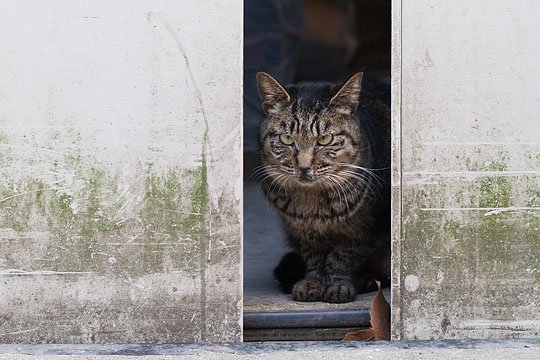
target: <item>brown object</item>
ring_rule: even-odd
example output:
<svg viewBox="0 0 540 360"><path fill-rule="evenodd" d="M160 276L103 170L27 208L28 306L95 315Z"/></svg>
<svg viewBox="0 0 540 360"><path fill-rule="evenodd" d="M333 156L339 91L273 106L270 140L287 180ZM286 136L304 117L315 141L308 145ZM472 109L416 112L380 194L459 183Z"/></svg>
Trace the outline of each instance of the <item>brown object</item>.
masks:
<svg viewBox="0 0 540 360"><path fill-rule="evenodd" d="M374 340L375 336L373 329L374 328L366 328L368 329L364 329L354 332L347 333L343 339L345 341L367 341Z"/></svg>
<svg viewBox="0 0 540 360"><path fill-rule="evenodd" d="M347 333L343 340L349 341L354 340L362 340L366 341L375 340L390 340L390 307L381 290L381 282L376 281L378 288L377 294L373 299L371 303L370 316L371 328L359 330L359 331Z"/></svg>

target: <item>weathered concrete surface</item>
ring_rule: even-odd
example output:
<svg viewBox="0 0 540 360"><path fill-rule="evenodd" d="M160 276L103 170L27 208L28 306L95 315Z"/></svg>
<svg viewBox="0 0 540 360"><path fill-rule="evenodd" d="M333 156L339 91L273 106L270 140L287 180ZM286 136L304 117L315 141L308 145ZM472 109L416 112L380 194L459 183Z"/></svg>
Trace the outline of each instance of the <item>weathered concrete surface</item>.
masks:
<svg viewBox="0 0 540 360"><path fill-rule="evenodd" d="M538 340L513 340L515 341L436 342L317 342L248 343L232 345L145 345L75 346L57 345L29 346L7 345L0 346L0 359L65 359L67 354L72 359L120 360L135 359L195 359L214 360L255 359L259 360L274 359L314 360L336 358L347 360L370 359L470 359L474 360L513 359L538 359L540 344Z"/></svg>
<svg viewBox="0 0 540 360"><path fill-rule="evenodd" d="M0 91L0 308L0 342L40 343L45 342L86 343L212 341L237 341L241 339L241 105L242 3L237 1L81 1L61 0L44 3L30 0L5 2L0 17L0 77L3 85Z"/></svg>
<svg viewBox="0 0 540 360"><path fill-rule="evenodd" d="M536 337L540 335L540 314L538 310L540 293L540 124L538 120L540 91L537 82L540 72L537 61L540 51L537 35L540 30L540 9L534 1L509 2L469 1L418 1L394 1L394 18L400 51L394 53L395 68L402 76L394 82L395 105L401 105L401 115L394 118L400 137L395 143L395 181L400 184L401 205L396 204L394 221L401 222L394 244L393 336L397 339L433 339Z"/></svg>

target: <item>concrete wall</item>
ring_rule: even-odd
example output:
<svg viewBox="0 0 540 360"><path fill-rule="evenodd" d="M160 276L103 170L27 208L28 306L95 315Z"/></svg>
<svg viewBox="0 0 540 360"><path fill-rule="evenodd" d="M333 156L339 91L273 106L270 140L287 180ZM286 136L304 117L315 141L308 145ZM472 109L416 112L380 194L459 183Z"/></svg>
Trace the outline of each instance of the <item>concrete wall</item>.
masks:
<svg viewBox="0 0 540 360"><path fill-rule="evenodd" d="M235 341L241 340L241 132L242 2L217 0L151 1L69 0L33 1L3 1L0 22L0 245L0 342L63 342L67 343Z"/></svg>
<svg viewBox="0 0 540 360"><path fill-rule="evenodd" d="M540 76L539 58L540 8L535 0L504 2L456 0L396 0L394 4L395 45L394 54L394 132L395 138L394 201L394 248L393 337L401 339L512 337L536 337L540 335L540 194L540 88L537 83Z"/></svg>

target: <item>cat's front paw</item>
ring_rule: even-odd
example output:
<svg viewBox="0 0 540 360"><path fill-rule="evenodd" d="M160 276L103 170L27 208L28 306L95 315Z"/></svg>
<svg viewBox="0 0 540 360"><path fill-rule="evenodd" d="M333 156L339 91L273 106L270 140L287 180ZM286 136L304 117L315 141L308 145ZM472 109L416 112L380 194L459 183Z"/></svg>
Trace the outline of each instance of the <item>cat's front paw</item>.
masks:
<svg viewBox="0 0 540 360"><path fill-rule="evenodd" d="M299 281L293 286L292 293L292 299L296 301L308 302L312 302L321 300L322 290L323 292L323 287L322 283L318 280L312 279L304 279Z"/></svg>
<svg viewBox="0 0 540 360"><path fill-rule="evenodd" d="M338 280L327 284L324 290L322 296L322 300L326 302L333 303L343 303L350 302L354 300L356 295L356 291L353 285L350 281L342 280Z"/></svg>

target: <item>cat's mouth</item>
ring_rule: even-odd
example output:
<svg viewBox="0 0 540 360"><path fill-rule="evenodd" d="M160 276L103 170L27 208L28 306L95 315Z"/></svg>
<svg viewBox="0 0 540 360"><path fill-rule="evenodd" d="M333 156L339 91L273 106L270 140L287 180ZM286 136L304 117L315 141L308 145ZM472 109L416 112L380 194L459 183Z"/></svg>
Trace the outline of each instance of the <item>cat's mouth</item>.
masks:
<svg viewBox="0 0 540 360"><path fill-rule="evenodd" d="M310 185L316 182L316 178L313 170L311 169L308 171L300 171L297 173L296 180L302 184L306 185Z"/></svg>
<svg viewBox="0 0 540 360"><path fill-rule="evenodd" d="M300 183L309 184L314 183L316 181L314 177L312 175L311 177L303 175L299 175L297 178L297 179Z"/></svg>

